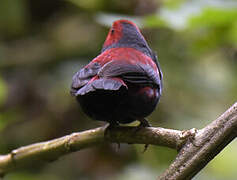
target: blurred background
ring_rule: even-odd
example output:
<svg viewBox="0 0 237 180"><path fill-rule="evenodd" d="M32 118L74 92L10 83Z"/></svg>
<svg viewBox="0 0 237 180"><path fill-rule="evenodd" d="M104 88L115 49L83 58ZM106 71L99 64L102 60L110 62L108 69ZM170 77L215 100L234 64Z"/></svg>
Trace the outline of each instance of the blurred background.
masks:
<svg viewBox="0 0 237 180"><path fill-rule="evenodd" d="M108 31L113 21L122 18L130 19L139 26L152 49L157 52L159 60L164 76L164 88L163 95L156 111L148 118L153 126L178 129L202 128L220 115L237 100L237 1L233 0L125 0L52 0L48 1L34 0L0 0L0 154L5 154L18 147L63 136L75 132L89 129L104 125L104 123L93 121L83 114L75 100L69 93L72 75L99 54ZM30 167L16 171L6 175L5 180L38 180L42 179L59 180L111 180L129 180L154 179L167 168L176 155L176 151L168 148L149 146L148 150L143 154L143 145L130 145L122 144L119 150L116 144L105 144L98 147L87 149L67 155L52 163L36 163ZM200 180L237 180L237 144L236 139L227 147L193 179Z"/></svg>

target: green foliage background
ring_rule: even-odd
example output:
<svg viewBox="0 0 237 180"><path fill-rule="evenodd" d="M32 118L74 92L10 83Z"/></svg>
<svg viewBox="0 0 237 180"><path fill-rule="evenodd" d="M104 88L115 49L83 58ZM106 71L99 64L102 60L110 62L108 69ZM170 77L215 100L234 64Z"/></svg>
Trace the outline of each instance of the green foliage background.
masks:
<svg viewBox="0 0 237 180"><path fill-rule="evenodd" d="M233 0L214 0L210 1L200 0L191 1L181 0L177 1L167 0L54 0L48 1L32 0L0 0L0 154L5 154L18 147L59 137L73 132L85 130L103 125L103 122L95 122L84 115L74 99L69 94L72 74L99 54L109 28L114 20L122 18L127 18L132 20L140 26L145 37L152 48L157 52L164 76L164 92L156 111L148 118L152 125L178 129L201 128L217 117L237 100L237 2ZM123 145L118 150L116 145L105 144L100 146L71 154L49 164L36 163L27 169L21 169L6 176L5 180L27 180L48 179L52 180L75 179L89 180L112 179L118 180L149 179L155 179L172 161L176 155L175 151L167 148L150 146L146 153L142 155L143 145ZM219 180L224 179L233 180L237 179L237 143L235 140L194 178L200 180Z"/></svg>

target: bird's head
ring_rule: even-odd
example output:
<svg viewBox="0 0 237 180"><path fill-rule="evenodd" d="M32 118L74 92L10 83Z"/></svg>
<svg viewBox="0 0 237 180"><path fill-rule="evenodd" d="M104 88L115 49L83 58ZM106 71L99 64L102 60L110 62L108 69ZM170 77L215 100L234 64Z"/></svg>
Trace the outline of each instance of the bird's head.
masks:
<svg viewBox="0 0 237 180"><path fill-rule="evenodd" d="M139 47L143 48L145 47L149 48L146 41L145 40L136 24L128 20L118 20L116 21L115 21L110 29L106 39L104 43L102 51L104 51L110 48L119 47L135 47L133 48Z"/></svg>

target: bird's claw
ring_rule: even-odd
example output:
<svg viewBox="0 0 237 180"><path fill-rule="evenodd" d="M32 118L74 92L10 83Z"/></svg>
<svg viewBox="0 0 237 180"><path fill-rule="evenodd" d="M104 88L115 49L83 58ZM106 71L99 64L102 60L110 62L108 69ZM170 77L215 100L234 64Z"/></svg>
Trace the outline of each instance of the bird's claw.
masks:
<svg viewBox="0 0 237 180"><path fill-rule="evenodd" d="M140 124L136 127L136 131L134 132L137 132L146 127L151 127L151 126L148 121L144 118L139 120L140 122ZM144 149L142 152L143 153L145 153L149 146L149 144L145 144Z"/></svg>
<svg viewBox="0 0 237 180"><path fill-rule="evenodd" d="M139 119L140 123L136 128L135 132L136 132L146 127L151 127L151 126L148 121L144 118L143 119Z"/></svg>
<svg viewBox="0 0 237 180"><path fill-rule="evenodd" d="M115 128L118 127L120 127L118 122L117 121L115 122L109 123L109 124L106 128L104 134L105 137L109 137L108 136L109 131L110 131ZM116 142L117 146L117 149L120 149L120 142Z"/></svg>

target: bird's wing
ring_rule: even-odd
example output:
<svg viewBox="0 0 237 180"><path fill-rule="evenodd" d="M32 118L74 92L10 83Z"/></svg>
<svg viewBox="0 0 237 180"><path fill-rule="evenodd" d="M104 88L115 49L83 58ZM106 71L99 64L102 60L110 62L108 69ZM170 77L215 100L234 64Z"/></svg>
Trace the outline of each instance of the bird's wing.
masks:
<svg viewBox="0 0 237 180"><path fill-rule="evenodd" d="M79 89L88 83L92 77L96 76L99 71L99 70L101 67L102 66L98 63L97 62L90 64L90 65L83 68L81 70L76 73L75 74L72 79L71 92L72 95L76 95L75 94L78 90Z"/></svg>
<svg viewBox="0 0 237 180"><path fill-rule="evenodd" d="M157 87L161 90L161 79L158 70L154 70L150 65L140 63L132 64L128 61L120 60L111 60L103 65L102 68L99 63L91 65L82 69L74 75L73 80L71 91L71 94L75 96L82 95L101 89L106 90L118 90L121 86L127 87L126 82L136 84L153 86Z"/></svg>
<svg viewBox="0 0 237 180"><path fill-rule="evenodd" d="M84 95L90 92L92 92L98 90L116 90L121 89L119 88L123 86L126 87L126 86L122 80L118 78L98 78L100 79L95 79L92 81L91 81L79 89L77 89L75 93L72 95L76 96L80 95Z"/></svg>
<svg viewBox="0 0 237 180"><path fill-rule="evenodd" d="M151 67L150 65L138 62L135 64L130 63L129 61L119 60L112 60L104 65L99 71L98 74L99 77L119 77L126 82L137 84L145 85L149 85L160 86L161 84L161 78L159 72Z"/></svg>
<svg viewBox="0 0 237 180"><path fill-rule="evenodd" d="M99 78L98 75L101 68L101 65L97 62L93 62L83 68L74 75L72 81L71 90L71 94L74 96L83 95L94 91L99 89L110 90L118 90L121 86L125 86L126 87L125 83L120 79L118 78Z"/></svg>
<svg viewBox="0 0 237 180"><path fill-rule="evenodd" d="M158 69L160 80L160 86L159 93L162 94L163 84L163 75L158 59L157 54L155 52L151 51L153 61L154 61Z"/></svg>

